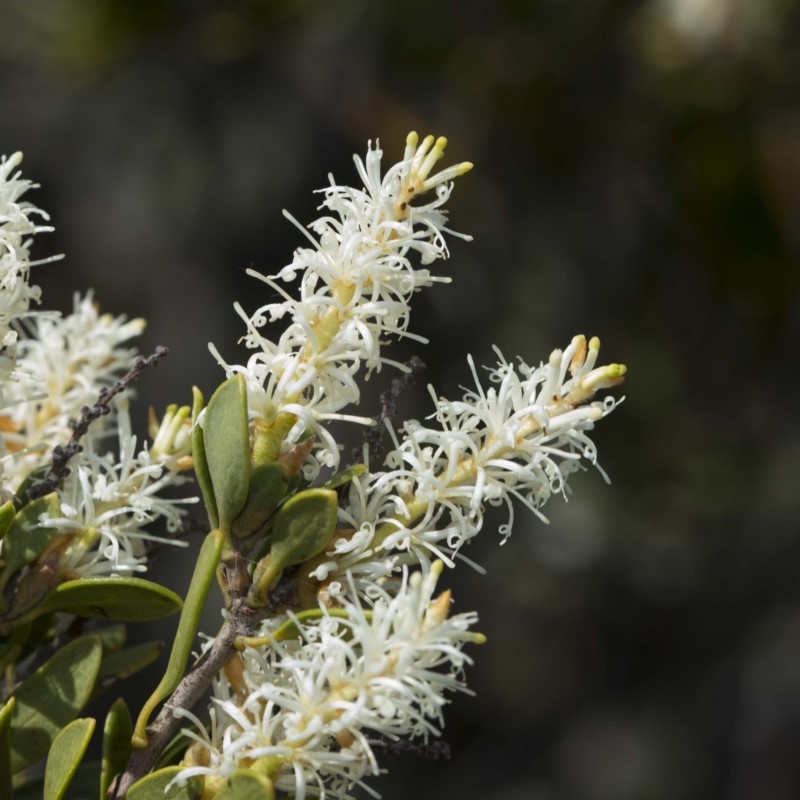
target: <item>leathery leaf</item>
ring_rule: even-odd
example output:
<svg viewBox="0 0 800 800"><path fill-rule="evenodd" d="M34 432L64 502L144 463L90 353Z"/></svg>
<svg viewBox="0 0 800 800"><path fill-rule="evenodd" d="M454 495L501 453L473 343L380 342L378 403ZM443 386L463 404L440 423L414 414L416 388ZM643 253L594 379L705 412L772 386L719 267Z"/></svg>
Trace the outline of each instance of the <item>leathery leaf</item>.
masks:
<svg viewBox="0 0 800 800"><path fill-rule="evenodd" d="M56 517L59 509L58 498L54 492L27 504L16 514L12 523L3 538L2 549L4 565L0 575L0 593L4 590L8 582L15 573L41 556L58 532L57 528L41 526L41 517Z"/></svg>
<svg viewBox="0 0 800 800"><path fill-rule="evenodd" d="M194 800L197 796L196 786L198 782L190 779L185 786L173 784L165 794L165 788L177 775L184 768L179 766L169 766L151 773L133 784L126 794L125 800Z"/></svg>
<svg viewBox="0 0 800 800"><path fill-rule="evenodd" d="M182 600L176 593L156 583L139 578L124 576L86 578L64 582L48 593L33 611L37 615L54 611L67 612L77 616L113 620L121 622L143 621L163 618L179 611L182 606Z"/></svg>
<svg viewBox="0 0 800 800"><path fill-rule="evenodd" d="M100 797L105 798L112 779L126 768L131 754L131 738L133 727L131 716L127 706L122 698L118 698L110 708L104 724L102 751L102 764L100 782Z"/></svg>
<svg viewBox="0 0 800 800"><path fill-rule="evenodd" d="M219 517L209 470L206 458L203 431L202 427L198 422L198 418L204 406L204 397L196 385L193 389L192 428L192 453L194 469L197 481L200 488L209 519L210 528L214 529L219 527Z"/></svg>
<svg viewBox="0 0 800 800"><path fill-rule="evenodd" d="M94 635L74 640L55 653L50 659L20 685L14 693L16 707L11 723L11 769L14 774L41 758L51 747L55 738L64 726L73 720L86 704L92 692L101 662L102 648L99 638Z"/></svg>
<svg viewBox="0 0 800 800"><path fill-rule="evenodd" d="M213 394L205 411L203 422L203 437L205 456L219 518L219 528L228 534L233 522L245 506L249 488L250 456L246 385L243 376L236 375L221 384Z"/></svg>
<svg viewBox="0 0 800 800"><path fill-rule="evenodd" d="M62 800L87 748L95 727L95 720L91 718L82 718L75 720L62 729L56 737L48 755L45 772L43 800Z"/></svg>
<svg viewBox="0 0 800 800"><path fill-rule="evenodd" d="M274 789L270 780L264 775L252 769L240 769L227 778L220 789L215 795L215 800L274 800Z"/></svg>
<svg viewBox="0 0 800 800"><path fill-rule="evenodd" d="M311 488L297 493L283 504L275 514L271 531L271 545L269 554L260 560L254 572L252 585L248 594L248 600L255 608L268 604L268 595L283 569L306 561L321 552L330 541L335 530L338 507L336 491L327 489Z"/></svg>

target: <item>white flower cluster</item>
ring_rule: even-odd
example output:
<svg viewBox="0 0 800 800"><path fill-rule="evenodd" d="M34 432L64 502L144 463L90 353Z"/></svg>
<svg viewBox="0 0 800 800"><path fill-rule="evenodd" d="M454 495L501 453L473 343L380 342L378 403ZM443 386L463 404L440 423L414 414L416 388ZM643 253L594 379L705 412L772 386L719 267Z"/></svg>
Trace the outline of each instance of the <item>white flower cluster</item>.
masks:
<svg viewBox="0 0 800 800"><path fill-rule="evenodd" d="M200 728L177 781L203 776L208 797L238 768L251 767L270 777L276 787L300 799L310 796L345 798L367 776L378 772L374 735L392 742L438 735L445 690L465 691L463 643L483 640L468 628L478 620L474 613L448 617L449 592L432 599L436 581L483 525L485 505L506 504L510 518L500 531L504 541L510 533L515 496L538 515L551 494L566 494L569 474L597 461L589 430L620 401L594 399L597 392L621 383L626 369L620 365L597 366L599 340L576 336L565 350L554 350L548 362L535 367L500 359L484 387L470 359L475 385L457 402L434 396L433 423L407 422L398 436L390 427L395 446L377 471L354 472L331 545L288 577L299 597L311 586L305 612L272 618L220 674L215 686L210 732L193 716L175 708ZM325 192L326 216L311 225L313 247L298 250L292 264L265 282L284 298L247 317L247 345L255 351L246 366L223 365L248 380L250 413L275 426L288 449L311 432L317 446L305 478L314 478L321 463L336 466L340 449L325 423L333 419L352 419L346 409L360 400L355 374L363 363L367 374L390 362L381 348L389 337L407 336L412 293L440 279L410 263L413 254L425 265L447 255L444 205L453 187L448 182L472 165L462 164L428 177L445 145L429 136L422 144L411 134L403 160L380 176L380 150L370 148L365 162L356 161L363 190L332 185ZM261 328L288 316L289 322L277 343L262 335ZM290 298L281 284L300 279L299 299ZM419 196L435 188L435 199L426 204ZM293 628L294 640L280 634L286 624Z"/></svg>
<svg viewBox="0 0 800 800"><path fill-rule="evenodd" d="M349 569L371 580L390 574L402 561L426 561L433 556L452 566L452 558L482 529L485 505L505 504L510 515L500 530L504 542L513 527L513 498L517 498L546 522L540 508L554 493L566 496L568 475L582 468L584 460L597 466L597 451L587 432L620 401L608 396L603 401L591 401L597 391L619 384L626 370L618 364L596 367L600 340L576 336L565 350L555 350L547 363L532 368L520 360L516 366L499 355L499 364L489 372L490 388L484 389L470 358L476 388L456 402L434 396L436 428L411 420L404 425L402 438L386 459L387 470L373 472L353 481L349 504L342 512L342 523L354 532L337 539L330 559L316 567L315 577L322 581Z"/></svg>
<svg viewBox="0 0 800 800"><path fill-rule="evenodd" d="M2 499L11 498L34 475L42 477L52 462L53 446L67 444L84 407L94 406L102 389L108 388L130 368L138 352L128 342L143 331L144 320L100 314L91 293L74 298L73 311L67 315L27 311L31 301L39 301L40 289L28 285L30 236L52 228L34 224L33 217L48 218L44 212L17 198L33 184L11 171L21 162L21 153L0 161L0 333L3 349L0 359L0 442L2 446ZM165 518L171 532L179 528L184 500L165 499L158 494L165 488L186 480L177 472L190 466L186 413L165 433L161 431L159 448L136 453L136 438L131 433L125 398L93 422L89 433L81 442L82 450L70 461L70 471L58 489L62 517L44 522L61 533L47 556L57 555L63 579L107 573L127 573L144 570L144 541L154 538L143 529L157 518ZM118 438L118 455L110 450L112 433ZM160 433L156 423L152 435Z"/></svg>
<svg viewBox="0 0 800 800"><path fill-rule="evenodd" d="M425 572L403 573L402 581L393 595L375 586L369 605L344 600L335 613L323 609L312 619L291 618L300 636L280 642L273 625L261 632L268 643L261 647L249 647L227 667L222 678L215 682L210 733L191 713L176 712L192 719L202 733L187 732L197 744L190 750L189 766L178 775L181 782L197 775L206 776L206 791L214 789L244 762L266 772L275 786L301 800L308 796L349 798L351 789L367 775L380 773L374 749L375 740L390 743L401 737L426 741L440 733L445 692L466 691L462 669L472 661L461 651L465 642L481 643L484 637L468 629L478 621L475 613L449 616L450 592L433 597L443 564L436 561Z"/></svg>
<svg viewBox="0 0 800 800"><path fill-rule="evenodd" d="M170 533L180 529L184 512L181 505L196 502L198 498L172 498L160 496L166 488L179 485L189 479L167 467L163 459L155 457L151 449L136 451L137 437L131 433L127 400L124 396L116 404L114 423L118 428L119 454L94 449L94 436L84 439L84 449L71 463L71 471L58 491L62 516L46 520L44 525L58 529L65 539L60 545L60 564L65 579L106 574L127 574L146 571L146 542L154 542L184 546L188 542L156 536L147 530L155 520L164 519Z"/></svg>
<svg viewBox="0 0 800 800"><path fill-rule="evenodd" d="M37 223L36 219L47 220L47 214L30 203L19 199L27 190L36 186L29 181L21 178L19 171L14 171L22 161L22 154L18 152L8 158L0 157L0 409L9 402L6 398L6 384L14 372L14 347L17 340L17 332L13 324L28 314L31 302L39 302L40 288L29 283L30 267L38 262L30 261L30 247L33 236L41 232L52 231L51 227Z"/></svg>
<svg viewBox="0 0 800 800"><path fill-rule="evenodd" d="M381 149L369 147L365 162L356 157L356 166L364 185L362 190L336 185L332 178L321 207L328 213L309 225L316 237L303 231L313 246L296 250L292 263L270 278L251 272L284 298L247 315L237 304L237 309L247 324L246 346L256 351L244 366L230 365L217 356L230 374L240 372L248 379L250 413L271 421L280 414L290 414L297 420L286 441L288 447L309 430L314 431L319 446L315 454L320 462L335 467L339 458L338 446L321 422L342 418L360 422L372 421L340 414L343 408L359 403L360 389L354 378L363 363L368 374L387 363L403 368L385 357L381 349L389 337L409 336L423 343L424 339L408 332L410 299L415 292L436 282L449 280L412 265L410 257L415 251L424 265L449 255L443 236L447 215L444 206L451 194L453 178L468 171L472 165L464 163L430 174L444 152L447 139L428 136L420 144L415 133L408 136L404 159L380 176ZM276 342L261 334L261 328L288 317L290 323ZM300 287L295 299L282 286L299 278ZM435 189L430 202L412 205L411 200Z"/></svg>
<svg viewBox="0 0 800 800"><path fill-rule="evenodd" d="M128 345L129 340L141 333L145 326L144 320L100 314L90 292L85 296L74 295L73 312L64 316L37 316L25 322L18 345L16 381L6 388L11 404L4 418L3 433L7 451L19 454L8 467L8 478L17 478L17 486L29 473L48 463L53 443L66 444L72 433L71 423L79 418L83 407L94 405L101 389L109 386L129 368L138 351ZM99 418L92 426L93 439L99 442L116 428L116 419L112 415Z"/></svg>

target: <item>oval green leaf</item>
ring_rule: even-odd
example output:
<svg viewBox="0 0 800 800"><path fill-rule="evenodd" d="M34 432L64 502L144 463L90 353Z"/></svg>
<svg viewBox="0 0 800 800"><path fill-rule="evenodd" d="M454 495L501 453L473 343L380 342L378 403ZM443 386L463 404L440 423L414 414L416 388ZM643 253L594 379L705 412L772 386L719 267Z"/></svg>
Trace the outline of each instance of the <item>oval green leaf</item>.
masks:
<svg viewBox="0 0 800 800"><path fill-rule="evenodd" d="M61 729L75 718L89 699L99 670L102 654L102 648L98 637L92 636L74 640L55 653L47 662L21 684L14 693L16 707L11 724L11 771L15 773L41 758L50 748Z"/></svg>
<svg viewBox="0 0 800 800"><path fill-rule="evenodd" d="M338 503L336 492L329 489L314 488L299 492L283 504L276 514L272 528L272 542L270 553L271 560L280 564L282 568L304 562L321 552L330 541L335 529L337 519Z"/></svg>
<svg viewBox="0 0 800 800"><path fill-rule="evenodd" d="M4 590L11 577L18 571L38 559L58 533L57 527L42 527L40 520L42 516L56 517L60 506L55 492L27 504L17 513L3 540L3 556L4 566L0 574L0 593Z"/></svg>
<svg viewBox="0 0 800 800"><path fill-rule="evenodd" d="M118 698L112 705L105 720L103 737L102 754L102 763L100 781L100 798L105 798L112 779L126 769L131 753L131 738L133 727L131 716L126 704L122 698Z"/></svg>
<svg viewBox="0 0 800 800"><path fill-rule="evenodd" d="M330 541L335 530L338 512L337 494L334 490L314 488L298 492L283 504L276 513L272 525L269 554L259 561L254 571L251 586L248 592L248 602L254 607L263 607L269 603L269 593L279 580L283 569L306 561L321 552Z"/></svg>
<svg viewBox="0 0 800 800"><path fill-rule="evenodd" d="M219 528L229 534L232 523L245 506L249 489L250 455L246 383L243 375L235 375L219 386L210 399L203 421L203 436L205 456L213 487L214 496L219 516Z"/></svg>
<svg viewBox="0 0 800 800"><path fill-rule="evenodd" d="M178 766L171 766L156 771L146 776L132 785L126 794L125 800L166 800L194 800L197 795L196 787L199 781L190 779L185 786L172 785L169 790L165 792L167 785L185 768Z"/></svg>
<svg viewBox="0 0 800 800"><path fill-rule="evenodd" d="M213 487L206 457L203 430L202 426L198 424L198 417L204 406L204 397L196 385L193 389L192 428L192 453L195 475L203 497L209 519L210 527L214 529L219 527L219 516L214 496Z"/></svg>
<svg viewBox="0 0 800 800"><path fill-rule="evenodd" d="M77 616L113 620L122 622L143 621L162 618L178 612L182 607L182 600L177 594L158 584L140 578L112 576L80 579L63 583L48 593L33 611L37 615L54 611L67 612Z"/></svg>
<svg viewBox="0 0 800 800"><path fill-rule="evenodd" d="M49 752L45 770L43 800L62 800L86 750L95 727L95 720L91 718L77 719L70 723L57 735Z"/></svg>
<svg viewBox="0 0 800 800"><path fill-rule="evenodd" d="M288 484L283 469L278 463L270 462L256 467L251 471L248 497L245 506L239 514L232 525L232 534L238 538L245 538L254 534L258 533L275 511L278 504L285 496Z"/></svg>
<svg viewBox="0 0 800 800"><path fill-rule="evenodd" d="M274 800L274 789L272 783L265 775L250 769L239 769L225 781L222 787L214 796L214 800Z"/></svg>

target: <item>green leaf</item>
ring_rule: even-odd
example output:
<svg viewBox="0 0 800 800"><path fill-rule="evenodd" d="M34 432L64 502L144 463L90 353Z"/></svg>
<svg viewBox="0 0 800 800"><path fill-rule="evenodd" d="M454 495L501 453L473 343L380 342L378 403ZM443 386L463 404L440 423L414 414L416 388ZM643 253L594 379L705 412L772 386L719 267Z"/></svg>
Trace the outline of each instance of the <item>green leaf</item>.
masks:
<svg viewBox="0 0 800 800"><path fill-rule="evenodd" d="M0 710L0 797L11 797L12 785L11 752L10 745L11 720L15 709L16 701L12 696L7 703Z"/></svg>
<svg viewBox="0 0 800 800"><path fill-rule="evenodd" d="M214 529L219 527L219 517L205 451L203 428L197 421L204 406L204 397L196 385L193 389L192 430L192 453L195 475L200 488L209 518L210 528Z"/></svg>
<svg viewBox="0 0 800 800"><path fill-rule="evenodd" d="M95 720L91 718L84 718L75 720L69 724L57 735L49 752L46 765L44 784L43 800L61 800L65 793L79 765L88 745L95 727Z"/></svg>
<svg viewBox="0 0 800 800"><path fill-rule="evenodd" d="M240 769L226 779L222 787L214 796L214 800L274 800L274 789L271 781L263 774L250 769Z"/></svg>
<svg viewBox="0 0 800 800"><path fill-rule="evenodd" d="M156 660L162 651L164 643L156 641L152 641L139 644L108 655L103 658L99 672L97 682L98 689L104 689L116 682L127 678L148 666Z"/></svg>
<svg viewBox="0 0 800 800"><path fill-rule="evenodd" d="M304 562L321 552L329 543L335 530L338 512L338 499L335 491L329 489L311 488L297 493L283 504L276 513L272 525L270 554L261 560L255 570L248 600L255 608L268 604L268 594L284 568Z"/></svg>
<svg viewBox="0 0 800 800"><path fill-rule="evenodd" d="M141 748L146 747L148 743L146 729L151 713L160 702L171 694L183 676L207 594L215 575L225 537L220 530L211 530L205 538L199 554L178 625L169 661L163 677L151 696L142 708L136 723L133 741L134 747Z"/></svg>
<svg viewBox="0 0 800 800"><path fill-rule="evenodd" d="M91 636L74 640L55 653L47 662L21 684L14 693L16 708L11 724L11 770L15 773L36 761L48 751L60 730L77 716L89 699L99 669L102 653L99 637Z"/></svg>
<svg viewBox="0 0 800 800"><path fill-rule="evenodd" d="M122 622L141 621L163 618L179 611L182 606L182 599L172 591L153 582L133 577L110 576L106 577L87 578L64 582L49 592L31 612L37 615L53 611L67 612L78 616L114 620Z"/></svg>
<svg viewBox="0 0 800 800"><path fill-rule="evenodd" d="M280 501L284 498L288 484L282 466L274 462L255 467L250 474L249 492L246 504L233 523L231 530L235 537L244 538L259 532L274 512Z"/></svg>
<svg viewBox="0 0 800 800"><path fill-rule="evenodd" d="M0 572L0 597L8 582L14 574L27 565L32 563L42 555L50 543L59 534L56 527L43 527L40 523L41 516L56 517L59 510L58 498L55 492L27 504L17 513L3 540L3 568Z"/></svg>
<svg viewBox="0 0 800 800"><path fill-rule="evenodd" d="M102 750L102 762L100 782L100 796L101 800L105 798L112 779L126 769L131 753L131 739L133 727L130 713L123 699L119 697L111 707L105 720Z"/></svg>
<svg viewBox="0 0 800 800"><path fill-rule="evenodd" d="M127 638L127 628L123 623L104 626L95 633L100 637L103 650L103 658L105 659L110 655L119 651L124 645Z"/></svg>
<svg viewBox="0 0 800 800"><path fill-rule="evenodd" d="M132 785L126 794L125 800L166 800L194 800L197 795L196 787L199 781L189 780L184 787L173 784L169 791L165 793L165 788L185 767L171 766L156 771L146 776Z"/></svg>
<svg viewBox="0 0 800 800"><path fill-rule="evenodd" d="M0 540L3 539L10 528L16 514L16 508L13 501L9 500L0 507Z"/></svg>
<svg viewBox="0 0 800 800"><path fill-rule="evenodd" d="M301 563L318 554L329 542L334 532L337 519L338 503L336 492L329 489L313 488L299 492L283 504L276 514L272 529L272 544L270 552L272 559L280 562L284 567Z"/></svg>
<svg viewBox="0 0 800 800"><path fill-rule="evenodd" d="M330 489L336 489L350 482L355 478L365 474L367 469L365 464L361 463L356 463L336 474L323 484L321 488Z"/></svg>
<svg viewBox="0 0 800 800"><path fill-rule="evenodd" d="M233 522L245 506L249 489L250 457L246 384L243 375L235 375L219 386L212 396L206 409L203 421L203 435L205 456L213 488L213 492L219 515L219 528L228 534Z"/></svg>
<svg viewBox="0 0 800 800"><path fill-rule="evenodd" d="M68 800L94 800L97 796L97 777L100 771L100 763L96 761L84 762L71 781L67 796ZM14 789L13 800L42 800L44 792L44 777L40 776Z"/></svg>

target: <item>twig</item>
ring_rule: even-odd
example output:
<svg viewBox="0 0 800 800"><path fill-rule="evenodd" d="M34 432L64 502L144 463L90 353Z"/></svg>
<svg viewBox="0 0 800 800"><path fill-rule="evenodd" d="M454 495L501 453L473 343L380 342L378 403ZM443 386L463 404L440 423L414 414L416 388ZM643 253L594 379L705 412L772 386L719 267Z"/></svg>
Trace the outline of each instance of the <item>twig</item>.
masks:
<svg viewBox="0 0 800 800"><path fill-rule="evenodd" d="M112 781L107 797L111 800L122 799L133 784L152 769L164 748L178 731L184 720L173 713L173 709L178 708L189 710L200 700L214 677L235 652L234 643L237 635L242 635L232 619L226 622L211 647L192 670L182 679L169 699L162 707L152 724L147 728L148 744L145 748L134 750L125 772Z"/></svg>
<svg viewBox="0 0 800 800"><path fill-rule="evenodd" d="M32 484L26 494L28 502L48 494L56 489L61 481L69 474L68 462L82 450L80 439L85 435L93 421L109 413L111 399L139 380L145 368L155 366L170 351L166 347L158 346L153 354L147 357L138 357L129 371L110 386L101 389L96 403L92 406L84 406L81 410L81 418L72 424L73 432L68 443L64 446L56 445L53 450L50 470L44 478Z"/></svg>
<svg viewBox="0 0 800 800"><path fill-rule="evenodd" d="M383 437L385 430L385 420L394 418L397 414L397 409L399 398L406 389L416 383L416 375L425 369L425 364L418 356L412 356L405 364L409 370L400 377L392 380L390 389L380 394L380 413L373 418L376 423L373 427L366 429L363 435L367 445L369 464L378 464L382 462L385 452ZM354 451L352 457L353 463L359 463L363 458L363 454L360 449Z"/></svg>

